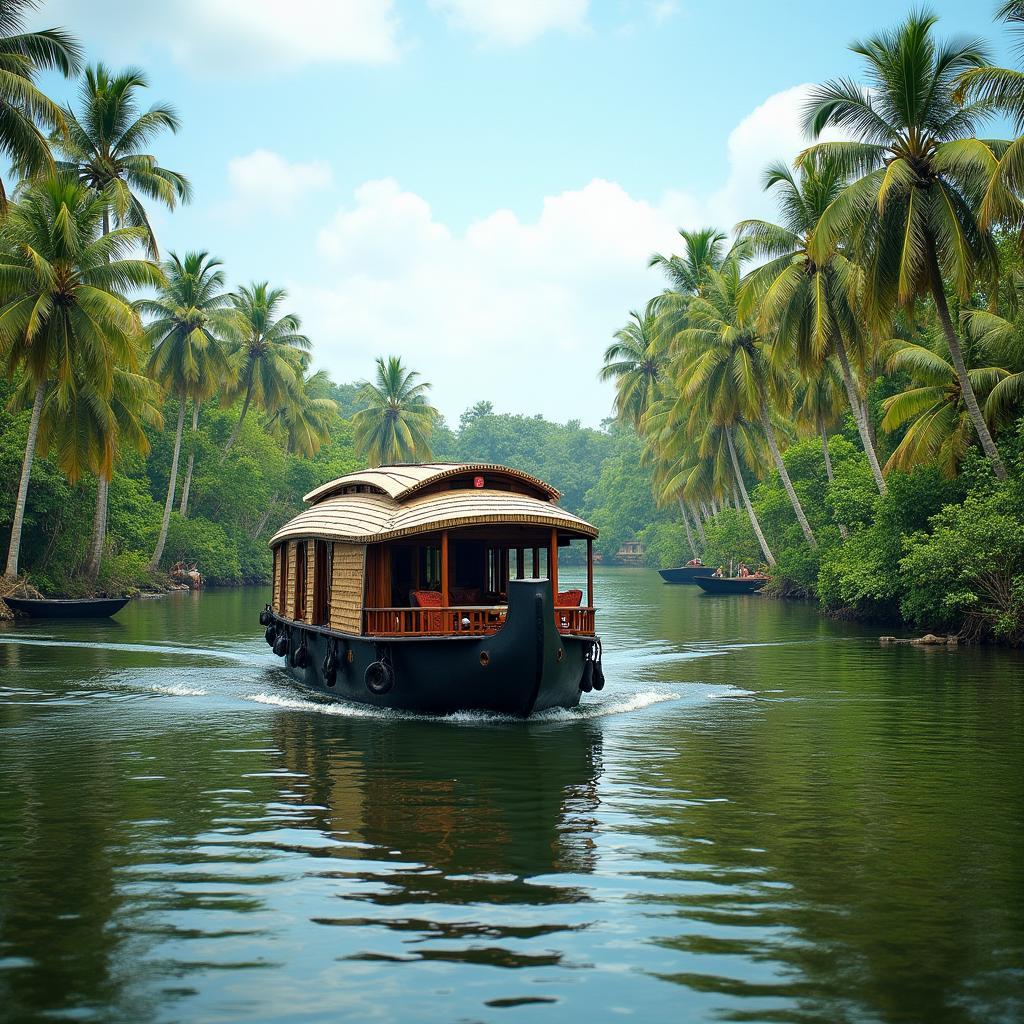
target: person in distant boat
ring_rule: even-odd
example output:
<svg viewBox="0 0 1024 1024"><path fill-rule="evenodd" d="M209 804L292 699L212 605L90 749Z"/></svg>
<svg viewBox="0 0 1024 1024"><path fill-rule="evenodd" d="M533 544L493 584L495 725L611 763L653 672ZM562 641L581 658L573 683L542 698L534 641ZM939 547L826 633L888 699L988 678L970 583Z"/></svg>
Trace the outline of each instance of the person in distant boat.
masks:
<svg viewBox="0 0 1024 1024"><path fill-rule="evenodd" d="M698 557L691 559L687 564L688 567L699 567L703 566L703 561Z"/></svg>
<svg viewBox="0 0 1024 1024"><path fill-rule="evenodd" d="M749 570L745 563L740 562L738 569L738 577L742 579L747 579L750 575Z"/></svg>
<svg viewBox="0 0 1024 1024"><path fill-rule="evenodd" d="M722 578L724 575L723 567L719 566L712 575L716 578Z"/></svg>

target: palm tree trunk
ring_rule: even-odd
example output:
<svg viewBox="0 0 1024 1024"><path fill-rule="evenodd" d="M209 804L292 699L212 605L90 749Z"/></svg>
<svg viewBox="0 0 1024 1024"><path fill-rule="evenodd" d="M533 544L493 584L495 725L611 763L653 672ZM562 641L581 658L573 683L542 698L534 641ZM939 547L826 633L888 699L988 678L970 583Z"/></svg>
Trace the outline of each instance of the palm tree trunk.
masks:
<svg viewBox="0 0 1024 1024"><path fill-rule="evenodd" d="M250 404L254 385L253 371L250 367L248 374L248 382L245 396L239 419L229 437L222 454L221 461L222 461L236 441Z"/></svg>
<svg viewBox="0 0 1024 1024"><path fill-rule="evenodd" d="M151 571L156 571L159 567L166 542L176 485L176 479L182 439L185 414L186 400L183 394L179 399L179 410L174 447L167 494L160 533L149 567Z"/></svg>
<svg viewBox="0 0 1024 1024"><path fill-rule="evenodd" d="M875 482L880 494L887 493L887 486L881 471L873 441L871 437L867 417L858 392L844 342L841 336L836 336L835 347L840 364L848 399Z"/></svg>
<svg viewBox="0 0 1024 1024"><path fill-rule="evenodd" d="M277 499L277 492L275 492L268 501L267 506L257 523L256 527L250 535L252 540L257 540L265 528L270 517Z"/></svg>
<svg viewBox="0 0 1024 1024"><path fill-rule="evenodd" d="M767 406L762 399L760 414L762 425L774 463L783 483L797 519L807 542L811 548L816 550L818 545L784 463L778 446L777 439Z"/></svg>
<svg viewBox="0 0 1024 1024"><path fill-rule="evenodd" d="M950 317L936 252L934 239L929 232L926 238L928 267L931 291L961 389L961 396L985 454L991 462L996 476L1001 480L1007 480L1007 471L986 423L969 379L959 340Z"/></svg>
<svg viewBox="0 0 1024 1024"><path fill-rule="evenodd" d="M32 465L34 458L40 420L46 385L45 381L38 384L35 393L18 492L14 510L5 575L12 578L18 576L20 544L27 501L27 495Z"/></svg>
<svg viewBox="0 0 1024 1024"><path fill-rule="evenodd" d="M830 455L828 436L826 428L819 423L820 433L827 479L831 485L834 480L834 476L833 467ZM838 523L838 529L843 540L848 539L848 529L844 524Z"/></svg>
<svg viewBox="0 0 1024 1024"><path fill-rule="evenodd" d="M726 429L727 442L736 481L752 526L766 561L771 566L776 566L776 561L768 545L755 512L750 501L749 496L744 483L730 429Z"/></svg>
<svg viewBox="0 0 1024 1024"><path fill-rule="evenodd" d="M677 500L687 536L688 544L694 558L699 558L698 548L695 543L687 512L683 500L681 496L677 496Z"/></svg>
<svg viewBox="0 0 1024 1024"><path fill-rule="evenodd" d="M93 526L85 569L86 575L91 581L95 582L100 569L106 533L109 491L110 481L101 473L97 480L97 495Z"/></svg>
<svg viewBox="0 0 1024 1024"><path fill-rule="evenodd" d="M199 403L193 398L192 425L192 434L189 455L179 511L182 518L186 518L193 472L195 454L194 449L195 434L198 428L199 410Z"/></svg>
<svg viewBox="0 0 1024 1024"><path fill-rule="evenodd" d="M699 512L695 506L688 501L687 506L692 517L698 536L701 540L702 546L706 546L707 540Z"/></svg>

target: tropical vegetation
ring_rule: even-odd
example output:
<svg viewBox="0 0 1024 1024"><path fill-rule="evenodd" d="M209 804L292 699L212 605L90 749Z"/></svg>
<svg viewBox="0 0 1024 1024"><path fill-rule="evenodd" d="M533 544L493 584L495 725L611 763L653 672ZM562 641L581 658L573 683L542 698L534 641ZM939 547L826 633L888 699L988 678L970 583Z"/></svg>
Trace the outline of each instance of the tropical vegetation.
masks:
<svg viewBox="0 0 1024 1024"><path fill-rule="evenodd" d="M682 252L649 261L666 275L666 287L617 334L601 375L616 382L616 416L623 429L635 429L661 519L640 532L652 557L675 562L696 556L716 565L744 560L768 564L775 594L814 597L835 614L896 621L1011 643L1024 642L1024 325L1021 302L1024 261L1024 72L992 66L984 40L943 38L935 16L916 10L894 27L851 44L862 74L828 81L810 91L803 118L808 144L792 165L774 162L764 172L764 187L777 201L778 219L745 219L732 227L733 245L719 227L682 232ZM1024 4L1002 3L995 16L1016 31L1024 24ZM982 130L1006 114L1019 137L999 141ZM678 514L670 524L662 516L675 504Z"/></svg>

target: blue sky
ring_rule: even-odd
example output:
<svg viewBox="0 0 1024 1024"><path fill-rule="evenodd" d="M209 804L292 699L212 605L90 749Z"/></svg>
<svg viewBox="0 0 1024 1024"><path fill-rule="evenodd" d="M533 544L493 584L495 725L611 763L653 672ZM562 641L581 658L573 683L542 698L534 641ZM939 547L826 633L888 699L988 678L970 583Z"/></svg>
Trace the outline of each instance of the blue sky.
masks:
<svg viewBox="0 0 1024 1024"><path fill-rule="evenodd" d="M596 381L602 351L625 317L662 286L645 264L649 252L671 248L676 229L714 223L728 229L739 217L772 213L757 183L763 164L798 152L801 86L858 71L848 41L894 23L911 6L871 1L854 4L601 0L186 0L171 6L136 0L49 0L35 23L65 25L82 37L91 60L144 66L152 83L147 102L171 101L182 116L184 130L155 147L162 162L191 176L197 196L190 208L153 215L162 249L206 248L224 258L232 283L264 278L285 286L316 347L316 362L342 381L367 376L375 356L396 352L434 384L434 400L450 420L481 398L500 409L597 424L609 411L611 390ZM932 2L942 31L985 36L1001 62L1011 62L1006 34L990 20L994 3ZM74 87L52 80L51 92L71 97Z"/></svg>

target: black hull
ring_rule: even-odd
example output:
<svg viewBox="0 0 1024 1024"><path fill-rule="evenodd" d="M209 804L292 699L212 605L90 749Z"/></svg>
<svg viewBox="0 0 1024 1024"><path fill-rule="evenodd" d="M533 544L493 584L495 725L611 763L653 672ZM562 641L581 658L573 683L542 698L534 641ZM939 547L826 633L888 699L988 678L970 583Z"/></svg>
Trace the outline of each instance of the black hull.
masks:
<svg viewBox="0 0 1024 1024"><path fill-rule="evenodd" d="M523 718L550 708L573 708L579 703L585 663L594 650L596 638L560 635L556 629L549 581L510 581L508 616L499 632L485 637L451 637L378 638L354 636L295 622L270 613L276 628L289 636L289 651L284 657L284 669L301 684L320 693L377 707L438 715L477 710ZM394 685L384 693L373 692L366 683L367 668L382 661L390 667ZM333 686L325 672L325 662L333 650L336 664ZM305 644L305 666L296 665L296 651Z"/></svg>
<svg viewBox="0 0 1024 1024"><path fill-rule="evenodd" d="M759 592L769 581L762 579L718 578L710 577L699 577L695 582L706 592L710 594L753 594Z"/></svg>
<svg viewBox="0 0 1024 1024"><path fill-rule="evenodd" d="M694 584L699 576L709 576L714 570L707 566L696 567L687 566L656 570L666 583L673 584Z"/></svg>
<svg viewBox="0 0 1024 1024"><path fill-rule="evenodd" d="M12 610L36 618L101 618L113 616L126 605L131 598L65 600L29 599L9 597L4 599Z"/></svg>

